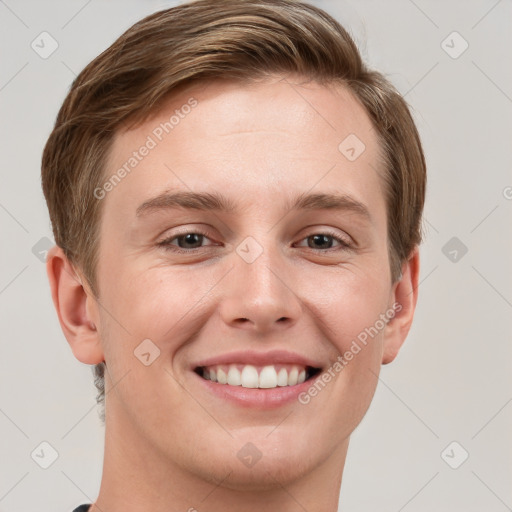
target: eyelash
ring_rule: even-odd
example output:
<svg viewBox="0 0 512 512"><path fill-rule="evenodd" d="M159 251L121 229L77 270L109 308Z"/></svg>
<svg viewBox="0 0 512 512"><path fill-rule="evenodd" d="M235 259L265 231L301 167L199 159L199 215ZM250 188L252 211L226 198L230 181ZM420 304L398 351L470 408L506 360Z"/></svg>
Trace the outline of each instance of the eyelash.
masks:
<svg viewBox="0 0 512 512"><path fill-rule="evenodd" d="M190 234L194 234L201 235L209 239L211 238L208 232L198 229L176 234L157 243L157 245L161 247L165 250L180 254L191 254L206 247L201 247L189 249L183 249L171 244L171 242L181 237L184 237ZM339 243L341 247L333 247L326 249L316 249L308 247L312 252L323 253L339 250L353 250L354 246L350 243L340 237L334 232L328 229L326 229L320 232L311 234L300 240L302 241L315 235L326 235L331 237Z"/></svg>

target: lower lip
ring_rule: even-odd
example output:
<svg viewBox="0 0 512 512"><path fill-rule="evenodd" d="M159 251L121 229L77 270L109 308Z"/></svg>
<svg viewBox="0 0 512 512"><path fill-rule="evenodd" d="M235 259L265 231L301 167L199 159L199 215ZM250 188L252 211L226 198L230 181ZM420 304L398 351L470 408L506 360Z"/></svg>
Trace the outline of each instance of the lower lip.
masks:
<svg viewBox="0 0 512 512"><path fill-rule="evenodd" d="M221 384L202 378L194 372L194 374L210 392L223 399L241 406L256 409L275 409L291 403L298 400L298 396L309 388L313 379L306 380L305 382L292 386L288 386L265 389L257 388L246 388L242 386L232 386L228 384Z"/></svg>

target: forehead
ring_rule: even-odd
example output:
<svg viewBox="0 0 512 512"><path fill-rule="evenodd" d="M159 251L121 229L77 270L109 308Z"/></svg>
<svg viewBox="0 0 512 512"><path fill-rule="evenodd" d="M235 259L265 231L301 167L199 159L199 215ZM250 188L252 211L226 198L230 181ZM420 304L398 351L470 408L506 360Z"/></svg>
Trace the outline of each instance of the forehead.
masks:
<svg viewBox="0 0 512 512"><path fill-rule="evenodd" d="M201 82L181 90L168 99L155 115L136 128L117 133L108 158L106 180L124 166L123 181L108 194L107 203L126 214L134 215L141 202L169 190L205 190L230 192L233 200L242 200L261 208L258 199L272 196L279 201L306 191L339 191L379 206L376 195L383 197L380 150L374 128L364 109L351 93L342 84L326 86L314 82L302 83L296 79L279 77L251 84L229 81ZM243 189L250 191L249 195L239 196Z"/></svg>

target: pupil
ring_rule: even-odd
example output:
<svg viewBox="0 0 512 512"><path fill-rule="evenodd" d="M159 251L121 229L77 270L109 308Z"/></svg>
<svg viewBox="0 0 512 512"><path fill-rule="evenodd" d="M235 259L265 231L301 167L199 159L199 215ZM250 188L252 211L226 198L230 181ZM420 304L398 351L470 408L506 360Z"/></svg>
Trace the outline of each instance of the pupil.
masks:
<svg viewBox="0 0 512 512"><path fill-rule="evenodd" d="M197 245L201 246L202 236L204 236L199 234L193 233L189 233L179 238L179 242L184 241L184 243L188 246L185 248L190 248L187 244ZM183 248L183 244L179 243L178 245Z"/></svg>
<svg viewBox="0 0 512 512"><path fill-rule="evenodd" d="M331 247L331 243L332 241L330 235L325 235L319 234L321 235L313 235L312 237L317 245L327 245L327 249ZM312 247L315 248L317 247Z"/></svg>

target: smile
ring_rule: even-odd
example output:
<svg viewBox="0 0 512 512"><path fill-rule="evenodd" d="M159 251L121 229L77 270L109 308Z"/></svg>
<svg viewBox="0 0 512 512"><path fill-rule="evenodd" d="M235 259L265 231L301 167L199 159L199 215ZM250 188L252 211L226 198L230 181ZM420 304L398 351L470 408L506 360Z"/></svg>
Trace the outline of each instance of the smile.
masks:
<svg viewBox="0 0 512 512"><path fill-rule="evenodd" d="M272 388L294 386L298 385L315 376L320 372L321 369L307 366L288 364L277 364L273 365L257 366L249 364L230 364L222 365L216 365L196 367L195 371L201 378L220 384L232 386L240 386L245 388L274 389Z"/></svg>

